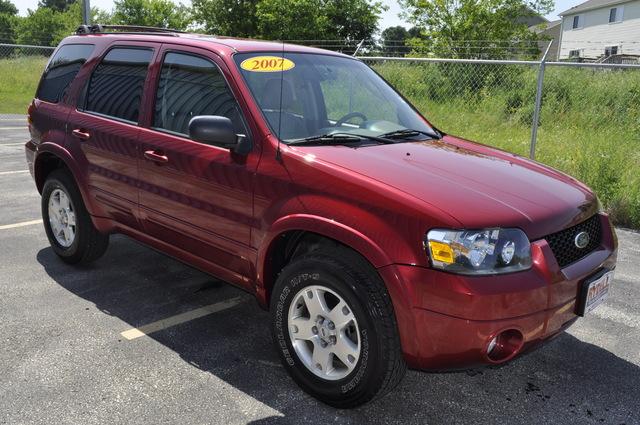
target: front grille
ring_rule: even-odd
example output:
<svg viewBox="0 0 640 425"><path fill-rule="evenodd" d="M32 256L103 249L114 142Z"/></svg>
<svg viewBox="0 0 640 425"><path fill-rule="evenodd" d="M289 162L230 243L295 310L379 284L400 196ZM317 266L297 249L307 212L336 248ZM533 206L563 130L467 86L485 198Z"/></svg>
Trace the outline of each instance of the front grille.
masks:
<svg viewBox="0 0 640 425"><path fill-rule="evenodd" d="M602 235L601 226L601 221L597 214L581 223L572 227L545 237L557 261L561 268L581 259L590 253L600 245ZM578 248L575 243L575 238L581 232L587 232L589 236L589 242L585 248Z"/></svg>

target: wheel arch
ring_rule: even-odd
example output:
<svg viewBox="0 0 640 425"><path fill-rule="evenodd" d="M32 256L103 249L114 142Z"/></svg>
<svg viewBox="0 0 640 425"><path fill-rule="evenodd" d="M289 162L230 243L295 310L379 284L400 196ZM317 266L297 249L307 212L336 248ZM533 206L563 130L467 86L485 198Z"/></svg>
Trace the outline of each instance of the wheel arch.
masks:
<svg viewBox="0 0 640 425"><path fill-rule="evenodd" d="M94 213L94 208L88 193L88 189L81 178L81 174L77 164L69 152L61 146L51 143L44 143L39 146L37 154L34 161L34 179L36 184L37 190L41 193L48 176L52 171L59 168L63 168L69 171L73 178L79 190L86 208L92 216Z"/></svg>
<svg viewBox="0 0 640 425"><path fill-rule="evenodd" d="M305 243L308 248L314 244L335 243L346 247L357 253L375 269L391 264L391 260L381 247L367 236L356 230L341 223L322 217L305 214L296 214L281 219L275 222L262 243L258 253L256 295L261 306L268 308L272 289L279 273L286 264L302 251Z"/></svg>

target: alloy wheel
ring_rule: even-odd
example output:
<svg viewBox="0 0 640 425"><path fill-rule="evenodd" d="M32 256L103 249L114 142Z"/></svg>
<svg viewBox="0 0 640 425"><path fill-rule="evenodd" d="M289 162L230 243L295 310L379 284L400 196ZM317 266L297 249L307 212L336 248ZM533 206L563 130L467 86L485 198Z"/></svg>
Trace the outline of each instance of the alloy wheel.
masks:
<svg viewBox="0 0 640 425"><path fill-rule="evenodd" d="M334 291L324 286L318 285L313 285L300 290L294 297L289 309L288 318L288 326L291 342L298 357L307 369L319 377L328 380L337 380L345 378L353 371L360 357L361 347L361 340L357 321L352 309L342 297Z"/></svg>

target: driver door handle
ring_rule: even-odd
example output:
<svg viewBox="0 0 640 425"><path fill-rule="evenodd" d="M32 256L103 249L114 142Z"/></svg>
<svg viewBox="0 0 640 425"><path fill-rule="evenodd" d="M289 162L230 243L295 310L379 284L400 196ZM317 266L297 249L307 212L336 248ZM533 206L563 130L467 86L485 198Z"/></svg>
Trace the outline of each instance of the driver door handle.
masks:
<svg viewBox="0 0 640 425"><path fill-rule="evenodd" d="M144 152L144 157L148 160L154 162L158 164L164 164L168 163L169 160L167 156L157 152L157 151L152 150L148 150Z"/></svg>
<svg viewBox="0 0 640 425"><path fill-rule="evenodd" d="M90 137L90 133L87 132L80 129L73 129L72 131L72 135L77 138L83 140L88 140Z"/></svg>

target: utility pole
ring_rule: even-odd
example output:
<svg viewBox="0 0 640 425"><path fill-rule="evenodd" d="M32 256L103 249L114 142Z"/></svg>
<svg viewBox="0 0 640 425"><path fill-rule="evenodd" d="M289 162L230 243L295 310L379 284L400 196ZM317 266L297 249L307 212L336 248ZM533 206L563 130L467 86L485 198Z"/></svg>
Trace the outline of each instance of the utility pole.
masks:
<svg viewBox="0 0 640 425"><path fill-rule="evenodd" d="M90 0L82 0L83 5L82 10L82 20L83 25L90 25Z"/></svg>

